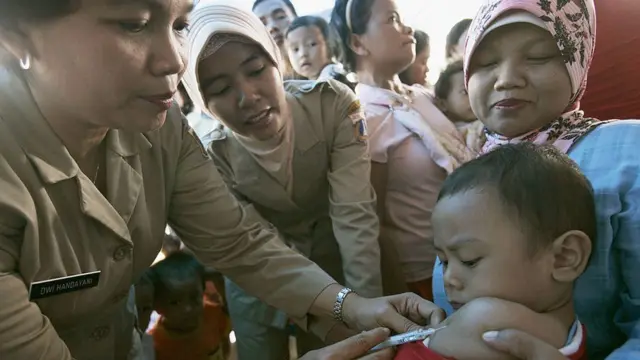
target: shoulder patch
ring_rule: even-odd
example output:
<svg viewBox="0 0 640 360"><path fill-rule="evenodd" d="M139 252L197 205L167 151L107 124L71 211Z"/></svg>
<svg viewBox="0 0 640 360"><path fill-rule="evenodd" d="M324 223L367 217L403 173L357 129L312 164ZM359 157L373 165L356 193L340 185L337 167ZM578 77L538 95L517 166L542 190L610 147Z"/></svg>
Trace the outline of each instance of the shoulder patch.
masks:
<svg viewBox="0 0 640 360"><path fill-rule="evenodd" d="M351 103L347 111L348 114L350 115L356 112L358 112L362 110L361 104L359 100L355 100L355 101Z"/></svg>
<svg viewBox="0 0 640 360"><path fill-rule="evenodd" d="M362 108L359 100L356 100L350 104L347 112L347 116L353 124L354 130L354 135L356 139L360 142L365 142L368 138L368 134L366 124L366 120L364 112Z"/></svg>

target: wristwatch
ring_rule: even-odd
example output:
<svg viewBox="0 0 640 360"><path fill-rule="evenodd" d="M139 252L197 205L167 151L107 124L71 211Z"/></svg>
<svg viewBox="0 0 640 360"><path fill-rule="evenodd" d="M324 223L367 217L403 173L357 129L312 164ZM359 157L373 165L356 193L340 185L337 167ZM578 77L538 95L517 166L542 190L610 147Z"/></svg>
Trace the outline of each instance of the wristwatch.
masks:
<svg viewBox="0 0 640 360"><path fill-rule="evenodd" d="M344 287L337 295L336 300L334 304L333 311L333 316L336 321L342 322L344 323L343 311L343 307L344 301L349 294L354 293L354 291L349 288Z"/></svg>

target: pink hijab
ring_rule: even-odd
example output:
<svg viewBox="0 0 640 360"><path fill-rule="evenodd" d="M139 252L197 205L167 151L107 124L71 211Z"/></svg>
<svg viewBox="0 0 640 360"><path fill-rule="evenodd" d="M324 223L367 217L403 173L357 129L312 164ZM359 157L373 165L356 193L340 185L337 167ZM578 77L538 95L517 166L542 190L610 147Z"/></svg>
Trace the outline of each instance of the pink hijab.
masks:
<svg viewBox="0 0 640 360"><path fill-rule="evenodd" d="M556 41L564 60L572 84L572 96L565 113L544 127L514 138L510 138L487 131L487 139L482 152L487 152L501 145L526 141L538 144L552 144L566 153L578 139L602 123L598 120L584 117L584 113L579 108L579 102L585 92L587 81L587 74L592 60L595 47L596 21L595 8L593 0L487 0L476 15L469 29L464 58L464 67L465 81L467 88L470 76L469 66L474 53L487 34L501 26L521 22L531 23L548 31Z"/></svg>

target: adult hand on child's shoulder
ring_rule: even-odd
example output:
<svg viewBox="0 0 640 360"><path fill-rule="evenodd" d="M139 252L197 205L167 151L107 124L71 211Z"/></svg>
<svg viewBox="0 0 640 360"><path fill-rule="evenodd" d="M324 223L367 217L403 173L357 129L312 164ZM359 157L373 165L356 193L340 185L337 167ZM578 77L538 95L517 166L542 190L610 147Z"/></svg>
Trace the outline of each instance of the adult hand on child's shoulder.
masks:
<svg viewBox="0 0 640 360"><path fill-rule="evenodd" d="M494 349L522 360L568 360L558 350L551 345L524 332L518 330L508 329L509 330L491 331L484 334L483 339L488 345Z"/></svg>
<svg viewBox="0 0 640 360"><path fill-rule="evenodd" d="M382 328L372 330L353 336L335 344L318 350L312 351L303 356L300 360L353 360L357 359L364 360L393 360L394 352L391 348L367 355L367 353L370 349L388 338L390 333L388 329Z"/></svg>

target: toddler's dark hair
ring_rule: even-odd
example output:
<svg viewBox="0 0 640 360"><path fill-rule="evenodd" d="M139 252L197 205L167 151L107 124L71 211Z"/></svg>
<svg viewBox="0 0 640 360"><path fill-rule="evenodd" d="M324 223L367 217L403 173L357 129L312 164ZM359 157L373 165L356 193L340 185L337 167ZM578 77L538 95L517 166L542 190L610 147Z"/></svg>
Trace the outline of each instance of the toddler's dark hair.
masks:
<svg viewBox="0 0 640 360"><path fill-rule="evenodd" d="M167 293L171 287L170 282L178 282L193 279L199 279L203 287L205 286L205 267L192 255L182 251L178 251L170 254L164 259L155 264L148 270L148 274L154 286L154 297L160 297Z"/></svg>
<svg viewBox="0 0 640 360"><path fill-rule="evenodd" d="M463 72L463 61L461 60L450 62L441 73L435 86L435 94L437 98L441 99L445 99L449 96L452 86L451 79L454 75L458 73Z"/></svg>
<svg viewBox="0 0 640 360"><path fill-rule="evenodd" d="M298 17L296 10L294 6L290 0L282 0L289 9L290 9L294 16ZM255 9L258 5L267 0L256 0L253 5L251 9Z"/></svg>
<svg viewBox="0 0 640 360"><path fill-rule="evenodd" d="M549 145L540 146L529 143L521 143L502 146L461 166L446 179L438 197L438 201L470 190L483 189L494 191L511 214L517 217L520 225L531 240L532 253L551 244L556 238L571 230L583 231L594 243L597 235L595 205L593 189L589 181L570 158L554 147Z"/></svg>

